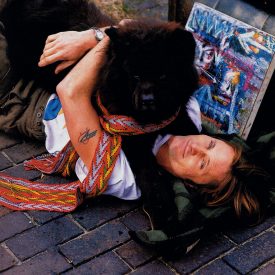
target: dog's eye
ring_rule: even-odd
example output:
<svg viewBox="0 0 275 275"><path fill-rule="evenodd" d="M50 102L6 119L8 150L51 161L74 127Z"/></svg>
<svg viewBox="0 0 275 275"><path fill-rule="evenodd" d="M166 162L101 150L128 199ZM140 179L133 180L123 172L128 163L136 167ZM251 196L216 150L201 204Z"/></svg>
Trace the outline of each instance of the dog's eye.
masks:
<svg viewBox="0 0 275 275"><path fill-rule="evenodd" d="M165 80L167 76L164 74L162 75L161 75L159 79L161 80Z"/></svg>
<svg viewBox="0 0 275 275"><path fill-rule="evenodd" d="M140 76L136 75L135 75L132 77L136 80L140 80Z"/></svg>

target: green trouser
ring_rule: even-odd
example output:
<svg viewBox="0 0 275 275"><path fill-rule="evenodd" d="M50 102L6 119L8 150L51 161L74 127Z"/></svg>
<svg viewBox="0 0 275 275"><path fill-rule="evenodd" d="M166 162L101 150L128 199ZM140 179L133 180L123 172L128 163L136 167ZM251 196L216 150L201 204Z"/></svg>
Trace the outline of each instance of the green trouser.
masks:
<svg viewBox="0 0 275 275"><path fill-rule="evenodd" d="M50 95L50 92L43 90L33 81L25 81L16 76L11 67L7 53L7 43L3 34L4 28L3 24L0 21L0 97L0 130L8 134L21 135L39 140L44 140L45 138L42 119L44 109Z"/></svg>

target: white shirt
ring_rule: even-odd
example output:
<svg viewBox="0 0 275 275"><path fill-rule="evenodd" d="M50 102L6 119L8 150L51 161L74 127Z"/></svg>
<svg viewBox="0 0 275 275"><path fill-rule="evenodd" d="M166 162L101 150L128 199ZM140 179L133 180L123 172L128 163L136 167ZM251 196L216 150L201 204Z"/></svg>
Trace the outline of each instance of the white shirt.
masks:
<svg viewBox="0 0 275 275"><path fill-rule="evenodd" d="M43 120L45 127L46 140L45 145L48 152L52 154L56 154L63 149L70 139L66 126L64 115L60 101L56 94L52 94L49 99L45 109ZM135 178L129 163L122 149L121 150L110 178L108 182L108 186L104 193L105 194L114 196L126 200L133 200L138 199L141 195L140 190L136 183ZM193 97L187 105L188 114L200 131L201 129L201 124L199 108L197 101ZM88 173L88 169L80 158L76 161L75 172L79 180L83 181ZM170 137L170 135L163 136L158 136L152 150L155 155L159 149Z"/></svg>

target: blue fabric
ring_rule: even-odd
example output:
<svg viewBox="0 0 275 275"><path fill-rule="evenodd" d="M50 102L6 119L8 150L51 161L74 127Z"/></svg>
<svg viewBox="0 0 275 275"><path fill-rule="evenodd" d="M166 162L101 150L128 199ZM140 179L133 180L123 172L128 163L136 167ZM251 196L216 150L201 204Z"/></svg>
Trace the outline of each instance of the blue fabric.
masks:
<svg viewBox="0 0 275 275"><path fill-rule="evenodd" d="M51 99L48 103L44 113L44 117L43 119L47 121L51 120L56 118L62 106L61 107L61 103L59 99L60 98L53 98L55 99Z"/></svg>

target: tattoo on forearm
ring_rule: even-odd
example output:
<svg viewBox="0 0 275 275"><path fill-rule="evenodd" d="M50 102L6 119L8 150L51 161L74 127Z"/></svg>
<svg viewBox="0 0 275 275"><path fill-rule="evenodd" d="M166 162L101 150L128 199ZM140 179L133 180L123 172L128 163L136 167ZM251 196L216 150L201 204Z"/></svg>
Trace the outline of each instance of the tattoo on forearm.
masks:
<svg viewBox="0 0 275 275"><path fill-rule="evenodd" d="M97 132L97 130L91 131L90 129L86 129L83 133L80 133L80 136L78 141L81 143L86 144L88 143L89 139L95 136Z"/></svg>

